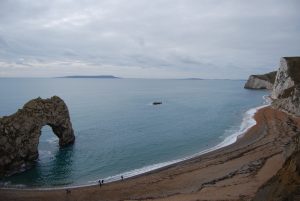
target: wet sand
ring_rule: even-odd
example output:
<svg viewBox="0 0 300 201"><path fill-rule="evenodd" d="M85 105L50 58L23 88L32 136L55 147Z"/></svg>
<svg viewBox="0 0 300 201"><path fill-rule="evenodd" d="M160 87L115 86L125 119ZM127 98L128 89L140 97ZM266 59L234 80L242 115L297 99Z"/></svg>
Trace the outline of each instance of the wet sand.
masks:
<svg viewBox="0 0 300 201"><path fill-rule="evenodd" d="M42 190L28 189L0 189L0 200L7 201L13 200L18 201L37 201L41 200L50 201L70 200L75 201L118 200L166 200L170 201L231 200L250 200L255 194L260 186L277 173L285 161L290 146L292 142L292 137L296 135L298 127L300 129L300 118L293 117L283 112L268 107L259 110L255 115L256 125L249 130L233 144L215 151L145 174L131 178L107 184L76 188L71 188L68 194L65 189Z"/></svg>

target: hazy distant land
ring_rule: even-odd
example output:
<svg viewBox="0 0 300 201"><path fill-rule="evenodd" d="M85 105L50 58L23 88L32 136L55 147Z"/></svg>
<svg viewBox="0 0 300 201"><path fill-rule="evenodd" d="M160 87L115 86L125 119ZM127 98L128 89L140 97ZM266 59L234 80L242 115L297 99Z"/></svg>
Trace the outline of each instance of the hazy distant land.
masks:
<svg viewBox="0 0 300 201"><path fill-rule="evenodd" d="M69 76L57 77L60 78L90 78L105 79L120 79L122 78L111 75L72 75L74 76Z"/></svg>

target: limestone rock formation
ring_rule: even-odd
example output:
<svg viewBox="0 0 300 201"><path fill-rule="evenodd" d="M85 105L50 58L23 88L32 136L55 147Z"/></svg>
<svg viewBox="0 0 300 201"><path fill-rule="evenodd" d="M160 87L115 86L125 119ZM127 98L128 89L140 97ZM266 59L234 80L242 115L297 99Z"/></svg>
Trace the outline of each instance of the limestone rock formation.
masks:
<svg viewBox="0 0 300 201"><path fill-rule="evenodd" d="M30 167L33 161L35 161L38 157L38 150L39 138L41 134L41 130L43 126L48 125L51 127L54 133L59 139L59 143L60 147L75 143L75 138L70 119L68 108L62 99L54 95L51 99L42 99L40 98L34 99L25 104L22 109L20 109L14 114L0 118L0 176L9 175Z"/></svg>
<svg viewBox="0 0 300 201"><path fill-rule="evenodd" d="M267 89L271 90L273 87L273 86L275 79L277 71L275 71L262 75L253 75L249 76L249 77L244 87L244 88L249 89Z"/></svg>
<svg viewBox="0 0 300 201"><path fill-rule="evenodd" d="M283 57L280 63L280 67L278 71L274 85L274 88L271 96L273 100L274 98L273 105L275 108L282 109L297 116L300 116L300 57Z"/></svg>

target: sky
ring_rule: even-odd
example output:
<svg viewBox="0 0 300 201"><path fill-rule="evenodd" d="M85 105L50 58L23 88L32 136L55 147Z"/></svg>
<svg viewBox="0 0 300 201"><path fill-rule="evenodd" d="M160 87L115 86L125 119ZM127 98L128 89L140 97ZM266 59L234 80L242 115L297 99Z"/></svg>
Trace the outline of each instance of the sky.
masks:
<svg viewBox="0 0 300 201"><path fill-rule="evenodd" d="M0 0L0 77L50 77L72 75L112 75L131 78L183 78L230 79L245 79L251 74L265 73L277 69L282 56L300 56L300 0L253 0L249 1L235 0L50 0Z"/></svg>

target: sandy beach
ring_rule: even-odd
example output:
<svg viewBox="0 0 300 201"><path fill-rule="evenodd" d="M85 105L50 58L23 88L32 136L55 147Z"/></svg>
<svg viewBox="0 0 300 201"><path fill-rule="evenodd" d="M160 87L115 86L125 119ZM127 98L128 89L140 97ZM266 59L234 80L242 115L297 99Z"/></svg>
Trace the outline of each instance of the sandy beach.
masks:
<svg viewBox="0 0 300 201"><path fill-rule="evenodd" d="M212 152L161 169L128 179L107 184L76 188L69 188L70 192L67 193L65 189L42 190L30 189L0 189L0 200L7 201L13 200L18 201L36 201L40 200L51 201L70 200L74 201L115 200L170 200L174 201L219 200L251 200L259 188L273 176L275 175L282 166L288 156L290 148L293 144L292 140L296 133L300 125L300 118L293 117L283 112L267 107L259 110L254 117L257 122L255 126L248 130L248 132L238 139L236 143Z"/></svg>

